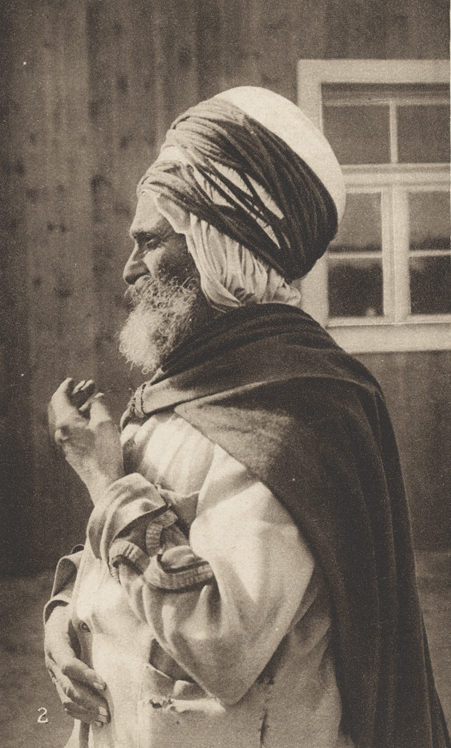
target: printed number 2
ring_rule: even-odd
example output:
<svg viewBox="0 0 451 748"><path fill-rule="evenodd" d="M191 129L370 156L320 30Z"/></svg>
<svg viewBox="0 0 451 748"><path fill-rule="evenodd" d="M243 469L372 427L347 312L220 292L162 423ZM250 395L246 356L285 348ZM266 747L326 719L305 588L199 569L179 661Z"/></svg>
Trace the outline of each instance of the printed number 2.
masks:
<svg viewBox="0 0 451 748"><path fill-rule="evenodd" d="M42 707L38 709L39 715L37 722L41 724L48 723L47 713L47 709L43 707Z"/></svg>

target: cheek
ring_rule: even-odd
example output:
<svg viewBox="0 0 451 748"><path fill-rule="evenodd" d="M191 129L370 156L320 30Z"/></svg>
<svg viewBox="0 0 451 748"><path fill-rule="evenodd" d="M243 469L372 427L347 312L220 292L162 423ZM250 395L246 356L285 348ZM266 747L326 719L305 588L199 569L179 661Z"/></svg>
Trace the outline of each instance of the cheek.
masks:
<svg viewBox="0 0 451 748"><path fill-rule="evenodd" d="M160 255L158 264L159 270L170 276L184 281L188 278L193 277L200 278L196 266L192 257L188 251L185 238L181 236L173 240L165 247L165 251Z"/></svg>

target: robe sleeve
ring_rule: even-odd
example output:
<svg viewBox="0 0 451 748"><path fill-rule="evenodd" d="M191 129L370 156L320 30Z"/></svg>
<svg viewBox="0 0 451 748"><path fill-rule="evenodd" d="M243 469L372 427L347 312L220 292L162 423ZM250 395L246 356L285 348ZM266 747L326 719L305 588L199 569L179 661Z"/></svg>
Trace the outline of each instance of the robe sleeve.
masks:
<svg viewBox="0 0 451 748"><path fill-rule="evenodd" d="M70 554L61 558L58 563L56 568L51 597L44 607L44 623L46 623L53 609L58 605L67 605L71 599L75 583L77 573L80 563L83 551L83 546L77 546Z"/></svg>
<svg viewBox="0 0 451 748"><path fill-rule="evenodd" d="M251 475L246 468L216 445L211 467L199 494L196 515L187 538L176 524L177 517L153 485L136 473L116 482L94 509L88 528L88 534L94 553L106 562L123 587L135 614L151 626L160 645L187 673L207 691L225 703L234 704L246 693L263 669L292 625L313 572L314 564L311 554L290 517L268 488Z"/></svg>

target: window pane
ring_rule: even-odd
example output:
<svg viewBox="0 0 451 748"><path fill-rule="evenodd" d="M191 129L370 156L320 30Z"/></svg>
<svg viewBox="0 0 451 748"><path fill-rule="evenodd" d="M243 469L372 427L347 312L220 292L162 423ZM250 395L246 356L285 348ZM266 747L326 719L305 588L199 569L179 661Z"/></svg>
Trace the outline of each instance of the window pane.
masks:
<svg viewBox="0 0 451 748"><path fill-rule="evenodd" d="M324 132L332 147L338 160L342 164L365 164L390 162L389 123L389 106L330 106L324 105Z"/></svg>
<svg viewBox="0 0 451 748"><path fill-rule="evenodd" d="M430 257L410 257L410 278L411 310L412 314L440 314L451 313L451 258L447 256L435 256Z"/></svg>
<svg viewBox="0 0 451 748"><path fill-rule="evenodd" d="M433 84L429 83L425 84L418 83L406 84L394 84L330 83L323 83L322 88L323 98L326 103L352 98L353 102L357 103L366 102L385 101L389 98L393 98L406 100L414 98L417 100L427 98L430 103L431 97L436 97L445 98L449 97L449 84Z"/></svg>
<svg viewBox="0 0 451 748"><path fill-rule="evenodd" d="M448 162L450 157L449 138L449 124L450 110L448 105L414 105L397 107L398 123L398 157L400 163L431 163Z"/></svg>
<svg viewBox="0 0 451 748"><path fill-rule="evenodd" d="M381 251L381 198L380 193L353 194L347 194L346 210L337 235L329 247L329 251L334 253L343 252Z"/></svg>
<svg viewBox="0 0 451 748"><path fill-rule="evenodd" d="M382 269L380 261L364 260L342 260L335 258L329 260L329 272L328 276L329 288L329 317L371 317L383 315L382 286Z"/></svg>
<svg viewBox="0 0 451 748"><path fill-rule="evenodd" d="M448 192L415 192L409 194L410 250L430 249L446 249L450 247L450 204Z"/></svg>

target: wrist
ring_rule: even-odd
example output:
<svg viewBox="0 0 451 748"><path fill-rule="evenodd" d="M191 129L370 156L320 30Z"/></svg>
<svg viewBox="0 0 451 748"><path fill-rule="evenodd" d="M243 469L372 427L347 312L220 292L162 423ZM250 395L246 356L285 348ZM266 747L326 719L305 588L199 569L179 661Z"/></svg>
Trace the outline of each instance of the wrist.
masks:
<svg viewBox="0 0 451 748"><path fill-rule="evenodd" d="M88 489L92 501L94 505L98 503L110 486L125 475L123 469L118 469L115 473L103 474L105 473L97 472L89 476L85 483Z"/></svg>

